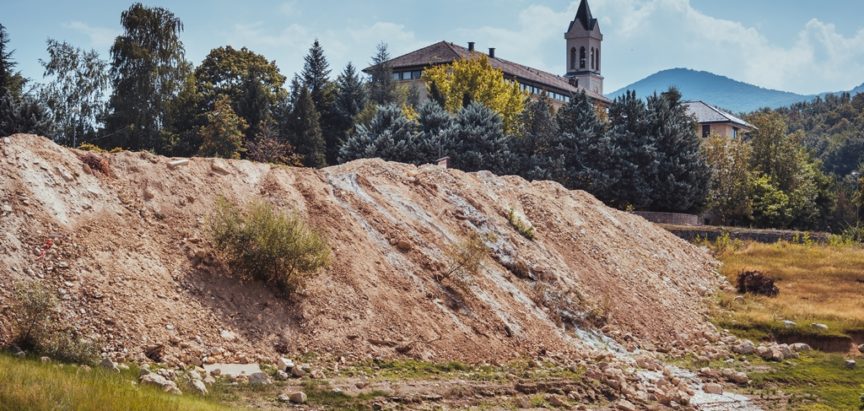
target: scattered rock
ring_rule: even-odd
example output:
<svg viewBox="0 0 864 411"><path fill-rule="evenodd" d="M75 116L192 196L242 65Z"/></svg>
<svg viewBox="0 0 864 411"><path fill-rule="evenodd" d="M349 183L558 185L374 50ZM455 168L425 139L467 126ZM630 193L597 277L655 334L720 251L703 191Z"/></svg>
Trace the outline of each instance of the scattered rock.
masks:
<svg viewBox="0 0 864 411"><path fill-rule="evenodd" d="M804 352L809 351L812 349L808 344L804 343L795 343L790 345L790 348L795 352Z"/></svg>
<svg viewBox="0 0 864 411"><path fill-rule="evenodd" d="M222 175L226 175L230 174L230 172L227 167L227 166L224 162L220 160L214 159L211 163L211 169L215 172Z"/></svg>
<svg viewBox="0 0 864 411"><path fill-rule="evenodd" d="M858 348L859 352L864 353L864 344L862 344L858 346Z"/></svg>
<svg viewBox="0 0 864 411"><path fill-rule="evenodd" d="M278 370L275 376L276 380L281 381L287 380L290 377L289 374L284 371L280 370Z"/></svg>
<svg viewBox="0 0 864 411"><path fill-rule="evenodd" d="M148 385L156 387L163 391L177 395L183 394L182 393L177 386L176 383L160 375L152 373L148 373L140 378L140 383L143 385Z"/></svg>
<svg viewBox="0 0 864 411"><path fill-rule="evenodd" d="M830 328L825 324L819 323L811 323L810 325L812 328L824 331L826 331Z"/></svg>
<svg viewBox="0 0 864 411"><path fill-rule="evenodd" d="M624 411L637 411L637 409L635 405L634 406L631 402L622 399L615 403L615 407L619 410Z"/></svg>
<svg viewBox="0 0 864 411"><path fill-rule="evenodd" d="M191 383L192 386L196 393L200 395L208 395L208 390L205 384L202 380L198 379L193 379Z"/></svg>
<svg viewBox="0 0 864 411"><path fill-rule="evenodd" d="M781 362L784 358L783 353L778 347L773 347L759 346L756 352L758 356L764 360L769 361Z"/></svg>
<svg viewBox="0 0 864 411"><path fill-rule="evenodd" d="M786 320L784 320L783 323L785 328L795 328L797 325L794 321Z"/></svg>
<svg viewBox="0 0 864 411"><path fill-rule="evenodd" d="M175 160L172 160L168 162L168 167L173 170L186 165L189 163L189 159L179 159Z"/></svg>
<svg viewBox="0 0 864 411"><path fill-rule="evenodd" d="M41 356L40 359L41 363L48 363L52 360L50 358L46 356Z"/></svg>
<svg viewBox="0 0 864 411"><path fill-rule="evenodd" d="M546 401L551 405L555 407L567 407L568 403L562 399L562 398L557 395L549 395L546 397Z"/></svg>
<svg viewBox="0 0 864 411"><path fill-rule="evenodd" d="M854 369L856 366L856 361L853 359L847 359L845 362L845 367L849 369Z"/></svg>
<svg viewBox="0 0 864 411"><path fill-rule="evenodd" d="M295 366L294 362L290 359L282 357L283 358L279 358L278 365L282 370L286 372L290 372Z"/></svg>
<svg viewBox="0 0 864 411"><path fill-rule="evenodd" d="M290 402L296 404L303 404L305 403L307 399L307 395L303 392L294 392L296 393L292 393L289 397Z"/></svg>
<svg viewBox="0 0 864 411"><path fill-rule="evenodd" d="M235 334L230 331L226 330L223 330L220 332L220 336L223 340L228 341L232 341L236 339L236 338Z"/></svg>
<svg viewBox="0 0 864 411"><path fill-rule="evenodd" d="M300 367L294 367L291 369L291 373L292 377L297 378L301 378L305 376L306 372Z"/></svg>
<svg viewBox="0 0 864 411"><path fill-rule="evenodd" d="M262 372L257 372L259 373L254 373L248 376L248 380L249 384L256 385L268 385L272 384L271 380L267 374Z"/></svg>
<svg viewBox="0 0 864 411"><path fill-rule="evenodd" d="M704 384L702 389L706 393L711 394L715 394L719 395L723 393L723 388L720 384L714 383L707 383L709 384Z"/></svg>
<svg viewBox="0 0 864 411"><path fill-rule="evenodd" d="M115 373L119 373L121 371L120 370L114 362L108 358L104 358L100 363L100 366L103 368Z"/></svg>
<svg viewBox="0 0 864 411"><path fill-rule="evenodd" d="M756 348L752 342L748 340L742 340L740 343L732 348L732 351L738 354L745 355L750 355L754 353Z"/></svg>

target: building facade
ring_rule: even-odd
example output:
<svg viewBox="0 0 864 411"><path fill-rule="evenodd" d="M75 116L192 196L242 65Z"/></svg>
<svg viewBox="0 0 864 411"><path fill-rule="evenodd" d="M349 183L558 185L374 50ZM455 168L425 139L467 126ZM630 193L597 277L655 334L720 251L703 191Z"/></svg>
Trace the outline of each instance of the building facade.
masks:
<svg viewBox="0 0 864 411"><path fill-rule="evenodd" d="M603 96L603 78L601 74L601 50L602 36L597 19L592 16L586 0L582 0L576 16L569 26L564 36L567 53L564 75L555 74L523 65L504 59L497 55L495 48L489 48L485 53L477 50L474 42L468 42L466 47L445 41L439 42L392 59L386 63L392 71L393 80L416 89L422 101L428 99L428 92L421 75L426 68L438 65L449 64L456 60L478 57L485 54L491 66L502 71L506 80L518 82L522 90L536 97L544 95L549 98L553 106L557 108L565 104L571 96L584 91L598 107L608 107L610 100ZM363 70L370 74L372 66Z"/></svg>
<svg viewBox="0 0 864 411"><path fill-rule="evenodd" d="M706 139L711 135L719 135L731 138L742 138L757 128L748 122L718 108L701 101L689 101L684 103L688 113L698 121L697 128L697 133Z"/></svg>

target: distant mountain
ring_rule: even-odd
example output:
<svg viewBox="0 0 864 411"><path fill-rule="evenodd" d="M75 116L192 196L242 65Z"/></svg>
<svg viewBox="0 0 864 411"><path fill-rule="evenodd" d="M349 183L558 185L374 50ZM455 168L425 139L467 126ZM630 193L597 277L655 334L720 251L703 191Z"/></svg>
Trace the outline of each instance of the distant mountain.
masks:
<svg viewBox="0 0 864 411"><path fill-rule="evenodd" d="M862 84L852 90L851 90L850 94L854 95L853 96L860 93L864 93L864 84Z"/></svg>
<svg viewBox="0 0 864 411"><path fill-rule="evenodd" d="M816 96L811 96L776 90L767 89L711 73L681 68L677 68L658 72L612 93L607 96L613 98L618 97L628 90L635 90L638 96L643 97L664 91L674 84L681 92L686 100L702 100L710 104L735 112L750 112L763 107L775 108L813 99ZM859 92L864 92L864 84L861 85Z"/></svg>

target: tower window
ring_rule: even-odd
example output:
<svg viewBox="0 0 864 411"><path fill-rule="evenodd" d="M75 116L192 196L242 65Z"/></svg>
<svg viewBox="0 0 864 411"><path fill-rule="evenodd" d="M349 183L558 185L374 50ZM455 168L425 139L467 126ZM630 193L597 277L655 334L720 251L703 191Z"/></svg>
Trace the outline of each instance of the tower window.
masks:
<svg viewBox="0 0 864 411"><path fill-rule="evenodd" d="M591 51L591 57L590 55L591 61L591 70L594 70L595 68L595 50L592 46Z"/></svg>
<svg viewBox="0 0 864 411"><path fill-rule="evenodd" d="M577 62L576 53L576 49L574 46L570 51L570 68L575 70Z"/></svg>
<svg viewBox="0 0 864 411"><path fill-rule="evenodd" d="M580 69L585 69L586 67L586 51L585 47L581 47L580 50Z"/></svg>
<svg viewBox="0 0 864 411"><path fill-rule="evenodd" d="M600 48L597 48L596 51L596 69L599 73L600 69L600 64L601 60L600 55Z"/></svg>

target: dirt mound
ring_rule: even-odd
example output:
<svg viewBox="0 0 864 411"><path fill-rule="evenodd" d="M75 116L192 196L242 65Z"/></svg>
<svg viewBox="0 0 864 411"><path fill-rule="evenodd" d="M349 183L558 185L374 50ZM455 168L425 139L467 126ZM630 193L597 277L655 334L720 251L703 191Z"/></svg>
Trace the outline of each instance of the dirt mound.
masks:
<svg viewBox="0 0 864 411"><path fill-rule="evenodd" d="M724 282L716 273L714 261L704 252L639 217L611 209L582 191L568 191L558 184L423 166L363 160L321 170L303 169L217 159L170 159L146 153L101 154L111 173L98 172L81 160L83 152L60 147L37 136L18 135L0 140L0 322L7 328L13 314L9 308L11 284L21 279L38 279L56 289L70 323L102 342L108 355L140 360L148 348L160 347L166 358L187 362L272 358L276 351L330 353L351 358L408 356L471 361L497 361L545 352L573 355L635 347L664 350L696 343L713 328L706 322L702 300ZM290 302L278 297L260 283L239 283L211 254L204 230L215 200L220 194L239 202L260 196L278 207L298 211L329 238L335 262ZM482 234L491 253L476 276L442 278L453 262L448 250L474 233ZM508 220L511 210L535 230L533 242L518 233Z"/></svg>

